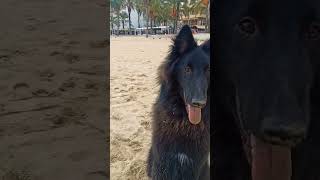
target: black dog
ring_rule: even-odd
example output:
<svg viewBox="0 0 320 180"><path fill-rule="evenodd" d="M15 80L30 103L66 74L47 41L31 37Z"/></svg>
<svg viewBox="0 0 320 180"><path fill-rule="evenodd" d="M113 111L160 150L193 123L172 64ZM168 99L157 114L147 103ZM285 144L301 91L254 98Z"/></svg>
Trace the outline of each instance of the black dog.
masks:
<svg viewBox="0 0 320 180"><path fill-rule="evenodd" d="M149 154L147 171L149 176L154 180L205 180L210 179L208 160L210 145L210 94L210 59L209 55L210 42L208 41L199 47L193 37L191 30L188 26L184 26L174 40L169 54L166 60L161 66L159 70L159 75L160 93L153 110L153 125L152 146Z"/></svg>
<svg viewBox="0 0 320 180"><path fill-rule="evenodd" d="M215 171L213 175L214 179L250 179L250 168L242 147L243 141L241 136L254 135L265 142L293 148L292 152L293 168L293 180L312 179L320 179L320 157L319 153L320 145L319 135L320 127L320 91L319 87L320 81L319 73L320 51L320 0L309 0L305 1L299 0L244 0L240 1L226 0L215 0L214 23L215 30L214 41L215 77L214 103L217 103L213 119L213 163Z"/></svg>

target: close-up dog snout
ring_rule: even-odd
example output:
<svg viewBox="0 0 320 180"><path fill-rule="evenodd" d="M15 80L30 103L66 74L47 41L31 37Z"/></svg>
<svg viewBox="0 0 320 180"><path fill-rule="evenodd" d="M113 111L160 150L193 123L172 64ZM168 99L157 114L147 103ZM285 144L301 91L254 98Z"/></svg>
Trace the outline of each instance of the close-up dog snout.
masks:
<svg viewBox="0 0 320 180"><path fill-rule="evenodd" d="M205 106L206 104L206 100L204 99L193 98L192 101L192 105L197 107L201 107L201 108Z"/></svg>
<svg viewBox="0 0 320 180"><path fill-rule="evenodd" d="M265 123L262 129L263 136L269 140L275 141L279 141L280 144L283 141L291 142L294 144L295 144L299 142L303 139L305 138L307 129L305 124L304 123L300 123L296 122L298 123L282 124L283 125L269 123ZM269 118L267 118L266 117L265 121L269 122L273 120Z"/></svg>

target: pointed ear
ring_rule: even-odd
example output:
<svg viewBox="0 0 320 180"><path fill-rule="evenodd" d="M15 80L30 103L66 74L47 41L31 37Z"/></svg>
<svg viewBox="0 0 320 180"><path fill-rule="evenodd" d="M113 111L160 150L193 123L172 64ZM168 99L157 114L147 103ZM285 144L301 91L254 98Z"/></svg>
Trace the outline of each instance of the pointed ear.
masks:
<svg viewBox="0 0 320 180"><path fill-rule="evenodd" d="M173 41L173 47L174 52L176 52L178 56L181 55L182 55L196 47L197 47L197 44L195 40L194 39L191 29L188 25L184 25L181 29L180 31Z"/></svg>
<svg viewBox="0 0 320 180"><path fill-rule="evenodd" d="M201 47L208 55L210 55L210 39L206 41L201 45Z"/></svg>

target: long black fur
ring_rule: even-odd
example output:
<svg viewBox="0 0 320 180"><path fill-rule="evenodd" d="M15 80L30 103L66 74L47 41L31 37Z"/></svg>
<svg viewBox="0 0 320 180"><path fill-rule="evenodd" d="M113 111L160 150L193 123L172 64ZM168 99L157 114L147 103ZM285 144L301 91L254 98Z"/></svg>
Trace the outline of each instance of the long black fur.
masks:
<svg viewBox="0 0 320 180"><path fill-rule="evenodd" d="M169 54L164 62L160 67L158 72L159 76L158 82L160 85L160 92L153 109L153 123L152 146L149 153L147 170L148 176L155 180L205 180L210 179L208 160L210 145L210 94L208 94L207 104L202 111L202 121L197 125L192 125L189 121L185 106L184 100L181 96L181 88L175 73L176 69L176 65L178 61L183 61L186 54L200 48L209 55L210 42L208 41L199 47L195 42L187 27L183 27L181 31L186 31L185 33L181 32L174 40Z"/></svg>

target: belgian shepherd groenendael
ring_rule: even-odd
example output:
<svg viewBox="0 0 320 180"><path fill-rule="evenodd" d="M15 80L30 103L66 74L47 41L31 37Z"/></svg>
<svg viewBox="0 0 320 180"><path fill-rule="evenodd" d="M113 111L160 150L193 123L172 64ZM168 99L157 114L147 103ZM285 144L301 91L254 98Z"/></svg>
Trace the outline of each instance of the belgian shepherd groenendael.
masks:
<svg viewBox="0 0 320 180"><path fill-rule="evenodd" d="M189 26L183 26L178 35L173 40L171 51L163 64L159 67L159 75L160 93L153 108L153 127L152 146L149 153L147 170L148 176L155 180L205 180L210 178L208 158L210 147L210 64L210 42L209 40L199 46L195 41Z"/></svg>

